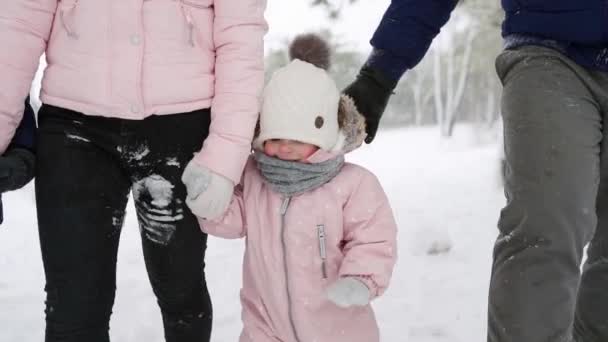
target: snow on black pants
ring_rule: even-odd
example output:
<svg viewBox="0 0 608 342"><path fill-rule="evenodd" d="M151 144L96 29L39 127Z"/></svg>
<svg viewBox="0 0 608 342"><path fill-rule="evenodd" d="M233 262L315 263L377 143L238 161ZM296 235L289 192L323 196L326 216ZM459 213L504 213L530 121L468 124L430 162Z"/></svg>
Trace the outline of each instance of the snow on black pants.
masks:
<svg viewBox="0 0 608 342"><path fill-rule="evenodd" d="M197 221L185 204L186 190L180 179L185 166L200 149L209 129L210 119L209 110L200 110L189 113L150 117L143 120L130 120L90 116L44 104L39 114L39 150L37 155L36 196L40 239L46 279L46 342L109 342L109 322L115 295L117 249L129 194L133 195L142 238L144 257L150 281L162 313L166 342L205 342L210 340L212 309L204 275L204 259L207 237L200 231Z"/></svg>
<svg viewBox="0 0 608 342"><path fill-rule="evenodd" d="M527 46L503 52L497 59L497 69L504 86L502 105L504 128L506 166L505 189L507 202L499 221L500 235L496 242L489 296L489 319L488 342L571 342L608 342L608 127L608 74L582 67L557 51L543 47ZM582 273L580 269L584 248L589 242L588 257Z"/></svg>

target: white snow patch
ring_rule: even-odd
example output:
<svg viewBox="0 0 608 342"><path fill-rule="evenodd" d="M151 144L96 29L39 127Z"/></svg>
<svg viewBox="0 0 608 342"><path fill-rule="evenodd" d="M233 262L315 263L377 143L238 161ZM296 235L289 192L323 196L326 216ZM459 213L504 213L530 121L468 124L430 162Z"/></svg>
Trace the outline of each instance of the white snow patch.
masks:
<svg viewBox="0 0 608 342"><path fill-rule="evenodd" d="M166 163L167 166L172 166L181 167L181 165L178 161L177 158L173 157L174 158L167 158Z"/></svg>
<svg viewBox="0 0 608 342"><path fill-rule="evenodd" d="M139 161L141 160L150 153L150 151L148 147L144 145L140 146L139 146L137 150L133 152L129 152L128 157L131 160Z"/></svg>
<svg viewBox="0 0 608 342"><path fill-rule="evenodd" d="M145 190L149 193L152 199L151 203L157 208L164 208L168 206L173 199L173 190L174 186L167 180L163 177L159 175L152 175L137 182L133 185L133 195L136 200L140 198L142 191Z"/></svg>
<svg viewBox="0 0 608 342"><path fill-rule="evenodd" d="M75 140L86 142L90 142L90 140L80 136L72 134L66 134L66 137L70 139Z"/></svg>

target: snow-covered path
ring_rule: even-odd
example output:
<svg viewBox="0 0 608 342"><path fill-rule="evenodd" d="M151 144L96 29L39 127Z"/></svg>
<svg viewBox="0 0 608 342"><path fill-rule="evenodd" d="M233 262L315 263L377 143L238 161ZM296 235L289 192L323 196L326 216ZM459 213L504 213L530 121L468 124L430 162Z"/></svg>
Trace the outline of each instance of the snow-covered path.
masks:
<svg viewBox="0 0 608 342"><path fill-rule="evenodd" d="M456 136L451 140L442 142L436 128L402 129L381 132L374 143L354 153L348 160L361 164L377 174L388 193L400 227L399 242L400 257L391 286L385 296L374 303L384 342L459 342L482 341L485 337L487 290L493 240L497 233L495 223L504 200L498 179L496 145L478 142L470 127L457 127ZM33 188L31 183L25 190L4 195L6 222L0 228L0 342L38 342L43 340L44 321L43 310L43 274L36 227ZM117 297L111 325L112 340L120 342L163 342L160 315L146 276L134 212L130 209L124 226L119 255ZM215 310L213 342L236 342L240 329L240 316L238 298L243 241L226 241L211 238L207 259L207 274ZM432 245L438 248L451 247L449 252L430 256L427 252Z"/></svg>

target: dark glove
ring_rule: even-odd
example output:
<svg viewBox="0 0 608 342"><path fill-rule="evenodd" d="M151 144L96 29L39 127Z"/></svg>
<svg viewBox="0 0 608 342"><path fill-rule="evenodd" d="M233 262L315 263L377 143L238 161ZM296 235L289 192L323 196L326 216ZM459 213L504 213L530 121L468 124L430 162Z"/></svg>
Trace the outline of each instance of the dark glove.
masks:
<svg viewBox="0 0 608 342"><path fill-rule="evenodd" d="M26 185L34 176L35 157L33 153L27 149L21 148L10 148L0 158L0 193L19 189Z"/></svg>
<svg viewBox="0 0 608 342"><path fill-rule="evenodd" d="M378 71L365 66L360 71L355 81L343 90L343 94L350 96L353 100L357 109L366 119L366 130L367 136L365 140L367 144L371 143L375 137L380 121L395 87L398 83L388 78Z"/></svg>

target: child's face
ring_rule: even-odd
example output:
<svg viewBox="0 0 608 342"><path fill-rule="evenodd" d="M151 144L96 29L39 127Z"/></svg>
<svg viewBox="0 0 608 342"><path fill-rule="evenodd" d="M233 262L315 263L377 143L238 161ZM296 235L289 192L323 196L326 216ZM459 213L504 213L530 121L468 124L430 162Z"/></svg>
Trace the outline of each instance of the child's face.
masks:
<svg viewBox="0 0 608 342"><path fill-rule="evenodd" d="M304 161L318 150L317 146L292 140L282 139L273 139L265 141L264 145L264 153L269 156L289 161Z"/></svg>

